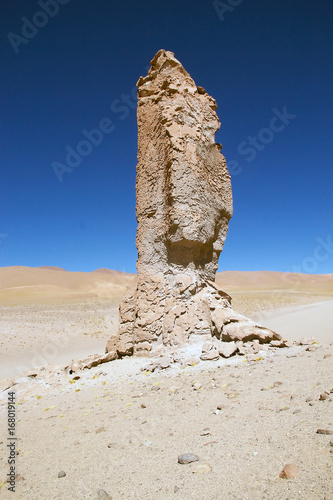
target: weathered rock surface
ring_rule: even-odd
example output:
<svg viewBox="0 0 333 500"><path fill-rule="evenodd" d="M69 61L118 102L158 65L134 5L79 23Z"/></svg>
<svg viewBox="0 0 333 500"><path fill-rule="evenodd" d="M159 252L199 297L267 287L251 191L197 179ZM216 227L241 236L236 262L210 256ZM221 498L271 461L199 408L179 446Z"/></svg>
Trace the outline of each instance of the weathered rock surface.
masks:
<svg viewBox="0 0 333 500"><path fill-rule="evenodd" d="M181 345L193 334L208 334L224 341L251 341L257 338L261 344L282 339L279 335L251 321L232 310L230 297L214 283L218 262L227 234L229 221L232 215L232 194L230 177L224 156L220 152L222 145L215 143L215 134L220 126L216 112L217 106L215 101L202 87L198 87L172 52L160 50L151 62L151 67L146 77L140 77L138 84L138 158L136 188L136 213L138 224L136 244L138 251L137 270L138 274L134 289L129 293L120 306L120 324L118 336L108 342L106 352L116 352L118 357L150 351L154 343L168 346ZM201 359L218 359L219 353L215 348L202 354Z"/></svg>
<svg viewBox="0 0 333 500"><path fill-rule="evenodd" d="M105 352L107 353L103 355L98 354L92 355L82 360L72 360L71 364L64 369L68 369L69 373L76 373L81 370L86 369L90 369L104 363L117 359L118 355L116 351L110 351Z"/></svg>

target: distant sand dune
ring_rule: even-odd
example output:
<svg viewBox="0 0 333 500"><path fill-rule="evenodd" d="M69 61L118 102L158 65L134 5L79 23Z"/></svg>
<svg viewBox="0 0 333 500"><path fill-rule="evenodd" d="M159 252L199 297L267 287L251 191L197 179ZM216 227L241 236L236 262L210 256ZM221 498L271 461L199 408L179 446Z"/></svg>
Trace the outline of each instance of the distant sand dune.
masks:
<svg viewBox="0 0 333 500"><path fill-rule="evenodd" d="M66 271L66 270L60 267L54 266L39 266L35 269L44 269L58 271Z"/></svg>
<svg viewBox="0 0 333 500"><path fill-rule="evenodd" d="M320 275L295 273L287 273L268 271L258 271L254 272L240 271L226 271L217 273L216 278L216 282L227 291L266 290L288 290L298 292L305 292L331 294L333 295L333 274Z"/></svg>
<svg viewBox="0 0 333 500"><path fill-rule="evenodd" d="M33 268L21 266L8 267L0 268L0 303L54 302L55 301L97 298L100 297L109 297L113 299L120 298L125 292L127 286L133 279L135 275L109 270L107 273L95 271L91 273L81 272L70 272L57 268Z"/></svg>
<svg viewBox="0 0 333 500"><path fill-rule="evenodd" d="M103 268L90 272L70 272L54 266L49 267L43 266L34 268L21 266L0 268L0 303L56 302L54 301L100 298L120 299L124 295L126 288L136 275ZM271 292L281 296L281 292L295 292L303 294L320 294L333 296L333 275L309 275L293 273L284 273L265 271L252 272L234 271L217 272L216 281L226 292L233 294L236 299L239 291L246 295Z"/></svg>

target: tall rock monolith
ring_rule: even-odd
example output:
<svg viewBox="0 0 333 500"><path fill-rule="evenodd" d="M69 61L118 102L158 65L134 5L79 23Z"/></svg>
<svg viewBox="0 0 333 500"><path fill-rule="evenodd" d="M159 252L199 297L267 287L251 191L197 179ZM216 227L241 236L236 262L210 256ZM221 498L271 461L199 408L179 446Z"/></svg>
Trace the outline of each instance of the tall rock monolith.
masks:
<svg viewBox="0 0 333 500"><path fill-rule="evenodd" d="M215 142L215 134L221 125L216 114L217 103L202 87L198 87L171 51L160 50L151 62L151 67L146 77L140 77L138 84L138 157L136 187L136 213L138 225L136 243L138 252L137 269L137 280L133 289L120 304L120 325L118 335L108 342L107 351L115 350L119 357L130 354L150 351L153 345L180 346L194 334L208 334L223 340L258 340L262 343L281 339L279 335L251 321L232 310L230 297L214 283L218 262L228 231L228 224L232 214L232 194L230 177L224 156L220 152L222 146Z"/></svg>

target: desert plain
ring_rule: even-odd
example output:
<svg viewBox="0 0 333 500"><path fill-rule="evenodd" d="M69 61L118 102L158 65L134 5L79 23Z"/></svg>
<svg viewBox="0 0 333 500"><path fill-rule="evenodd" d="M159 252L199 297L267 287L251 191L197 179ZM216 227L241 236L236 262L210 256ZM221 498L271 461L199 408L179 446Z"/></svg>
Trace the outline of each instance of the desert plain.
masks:
<svg viewBox="0 0 333 500"><path fill-rule="evenodd" d="M333 275L311 275L268 272L220 272L215 281L231 296L234 309L280 334L290 342L290 348L270 348L262 344L257 355L238 355L213 361L200 361L200 342L196 339L173 356L173 362L165 369L150 370L150 357L128 357L70 374L72 360L103 353L108 338L118 330L118 307L128 285L136 279L136 275L101 269L90 273L68 272L59 268L31 268L18 266L0 269L0 365L1 369L0 497L27 500L112 498L117 499L250 499L313 499L333 500ZM16 395L17 427L16 487L14 492L8 491L7 396L11 389ZM295 465L295 477L287 479L279 476L286 463ZM189 464L178 464L178 455L194 453L199 459Z"/></svg>

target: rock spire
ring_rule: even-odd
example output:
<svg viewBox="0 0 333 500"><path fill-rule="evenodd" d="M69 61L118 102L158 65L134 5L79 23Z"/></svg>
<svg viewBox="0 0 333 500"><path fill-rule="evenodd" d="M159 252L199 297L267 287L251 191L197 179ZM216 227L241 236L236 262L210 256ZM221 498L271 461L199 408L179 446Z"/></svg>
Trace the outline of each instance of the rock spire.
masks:
<svg viewBox="0 0 333 500"><path fill-rule="evenodd" d="M271 340L281 340L280 336L238 314L231 309L231 298L214 283L218 262L227 234L229 221L232 215L232 194L230 177L224 156L220 152L222 146L215 142L215 135L220 126L216 111L216 101L201 87L197 85L171 51L160 50L153 59L147 76L139 78L137 115L138 127L138 157L136 187L136 213L138 225L136 243L138 254L136 287L129 293L120 305L120 323L118 336L108 341L107 352L114 351L120 356L149 352L154 345L180 346L193 335L209 335L225 341L232 340L258 340L265 343Z"/></svg>

